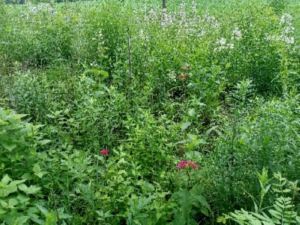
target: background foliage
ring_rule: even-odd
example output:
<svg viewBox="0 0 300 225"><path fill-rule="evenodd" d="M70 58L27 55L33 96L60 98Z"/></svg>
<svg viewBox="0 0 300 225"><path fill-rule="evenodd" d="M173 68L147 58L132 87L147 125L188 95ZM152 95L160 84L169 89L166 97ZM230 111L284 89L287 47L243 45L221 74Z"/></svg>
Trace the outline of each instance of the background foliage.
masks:
<svg viewBox="0 0 300 225"><path fill-rule="evenodd" d="M87 2L27 2L23 4L7 4L23 2L0 2L0 9L0 185L0 221L4 224L196 224L232 223L249 224L298 224L299 199L297 183L299 176L299 59L299 3L293 0L201 1L167 1L167 10L161 10L161 1L112 0ZM198 166L181 169L179 162ZM109 150L107 156L99 151L105 149Z"/></svg>

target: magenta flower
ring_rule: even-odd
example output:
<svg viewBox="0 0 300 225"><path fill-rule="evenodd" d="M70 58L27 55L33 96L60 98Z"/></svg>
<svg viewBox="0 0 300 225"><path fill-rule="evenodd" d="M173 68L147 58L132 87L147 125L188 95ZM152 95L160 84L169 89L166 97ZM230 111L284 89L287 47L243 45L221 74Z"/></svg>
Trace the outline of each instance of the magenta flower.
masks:
<svg viewBox="0 0 300 225"><path fill-rule="evenodd" d="M105 150L101 150L100 153L105 156L106 155L108 155L110 151L107 149L103 149Z"/></svg>
<svg viewBox="0 0 300 225"><path fill-rule="evenodd" d="M179 170L187 168L193 168L194 170L198 170L199 167L198 166L196 163L190 160L186 161L183 161L179 162L178 166L177 167Z"/></svg>

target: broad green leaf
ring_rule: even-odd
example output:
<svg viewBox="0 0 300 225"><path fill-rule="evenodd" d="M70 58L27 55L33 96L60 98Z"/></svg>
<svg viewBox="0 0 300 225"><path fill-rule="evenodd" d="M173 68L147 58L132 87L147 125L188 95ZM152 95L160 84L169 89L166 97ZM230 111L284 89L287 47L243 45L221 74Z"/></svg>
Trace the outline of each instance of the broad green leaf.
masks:
<svg viewBox="0 0 300 225"><path fill-rule="evenodd" d="M252 225L261 225L261 222L260 221L256 219L252 219L251 222Z"/></svg>
<svg viewBox="0 0 300 225"><path fill-rule="evenodd" d="M201 208L201 213L205 215L205 216L209 216L208 209L204 207Z"/></svg>
<svg viewBox="0 0 300 225"><path fill-rule="evenodd" d="M38 164L34 164L33 171L35 173L41 172L41 169L39 165Z"/></svg>
<svg viewBox="0 0 300 225"><path fill-rule="evenodd" d="M1 207L6 208L8 207L8 203L2 200L0 200L0 203Z"/></svg>
<svg viewBox="0 0 300 225"><path fill-rule="evenodd" d="M191 117L195 116L195 109L191 108L193 109L190 109L188 113Z"/></svg>
<svg viewBox="0 0 300 225"><path fill-rule="evenodd" d="M180 128L181 128L182 131L188 128L191 124L191 122L186 122L182 124Z"/></svg>
<svg viewBox="0 0 300 225"><path fill-rule="evenodd" d="M4 211L6 210L0 208L0 215L4 214L8 211Z"/></svg>
<svg viewBox="0 0 300 225"><path fill-rule="evenodd" d="M45 225L45 224L44 220L40 219L37 218L39 217L34 214L29 215L32 217L30 218L31 220L32 221L36 223L37 224L41 225ZM31 216L34 215L34 217Z"/></svg>
<svg viewBox="0 0 300 225"><path fill-rule="evenodd" d="M51 140L42 140L37 142L39 143L37 144L43 145L47 144L51 142Z"/></svg>
<svg viewBox="0 0 300 225"><path fill-rule="evenodd" d="M48 210L44 207L38 204L35 204L36 206L45 217L47 217L48 213Z"/></svg>
<svg viewBox="0 0 300 225"><path fill-rule="evenodd" d="M13 182L8 185L8 183L11 179L6 175L6 177L5 175L0 183L0 197L7 197L8 195L17 191L17 187L16 183L13 183Z"/></svg>
<svg viewBox="0 0 300 225"><path fill-rule="evenodd" d="M200 160L202 157L201 153L197 151L187 150L189 151L185 151L185 156L186 154L187 159L195 159Z"/></svg>
<svg viewBox="0 0 300 225"><path fill-rule="evenodd" d="M46 174L48 173L43 171L42 171L39 165L37 164L35 164L33 168L33 170L34 174L40 178L41 178Z"/></svg>
<svg viewBox="0 0 300 225"><path fill-rule="evenodd" d="M29 187L28 187L24 184L22 184L18 186L20 190L21 190L27 194L35 194L41 190L41 188L39 187L35 187L37 186L32 185Z"/></svg>
<svg viewBox="0 0 300 225"><path fill-rule="evenodd" d="M48 173L46 172L39 172L34 174L39 177L40 178L41 178L46 174Z"/></svg>
<svg viewBox="0 0 300 225"><path fill-rule="evenodd" d="M108 72L107 72L103 70L101 70L100 73L101 74L105 77L108 77L109 76Z"/></svg>
<svg viewBox="0 0 300 225"><path fill-rule="evenodd" d="M17 114L15 115L14 115L13 119L16 120L20 120L20 119L25 117L28 115L24 114Z"/></svg>
<svg viewBox="0 0 300 225"><path fill-rule="evenodd" d="M57 221L56 212L51 211L51 212L48 213L46 217L45 225L57 225Z"/></svg>
<svg viewBox="0 0 300 225"><path fill-rule="evenodd" d="M180 205L181 210L179 211L182 213L177 213L182 215L178 218L183 218L185 222L189 220L189 215L191 211L192 207L192 200L190 192L187 190L181 190L175 193L174 193L172 197L173 197L178 200L178 201Z"/></svg>
<svg viewBox="0 0 300 225"><path fill-rule="evenodd" d="M16 180L11 182L10 185L18 185L23 183L27 180L24 179L22 180Z"/></svg>
<svg viewBox="0 0 300 225"><path fill-rule="evenodd" d="M7 175L6 175L2 178L1 183L2 183L6 185L10 182L8 181L11 181L11 178ZM0 185L0 187L1 187L1 186Z"/></svg>
<svg viewBox="0 0 300 225"><path fill-rule="evenodd" d="M30 198L27 197L23 195L19 194L17 197L18 201L19 199L20 204L27 204L25 203L29 202Z"/></svg>
<svg viewBox="0 0 300 225"><path fill-rule="evenodd" d="M91 69L86 71L85 70L85 74L90 73L97 75L101 74L100 73L100 71L96 69Z"/></svg>
<svg viewBox="0 0 300 225"><path fill-rule="evenodd" d="M59 215L59 218L62 219L67 219L72 218L72 216L66 213L64 213L64 208L58 208L57 211Z"/></svg>
<svg viewBox="0 0 300 225"><path fill-rule="evenodd" d="M0 120L0 125L4 125L8 124L8 122L1 119Z"/></svg>
<svg viewBox="0 0 300 225"><path fill-rule="evenodd" d="M13 143L2 143L5 149L8 149L6 150L11 151L17 147L17 145Z"/></svg>
<svg viewBox="0 0 300 225"><path fill-rule="evenodd" d="M29 218L28 216L22 216L18 218L13 221L12 225L22 225L26 223Z"/></svg>
<svg viewBox="0 0 300 225"><path fill-rule="evenodd" d="M86 78L86 82L90 85L93 85L97 83L92 79L90 78Z"/></svg>
<svg viewBox="0 0 300 225"><path fill-rule="evenodd" d="M10 198L8 201L8 208L12 208L11 209L15 208L15 204L16 206L19 202L17 198Z"/></svg>
<svg viewBox="0 0 300 225"><path fill-rule="evenodd" d="M13 185L8 185L4 188L0 188L0 197L7 197L8 195L17 191L17 186Z"/></svg>

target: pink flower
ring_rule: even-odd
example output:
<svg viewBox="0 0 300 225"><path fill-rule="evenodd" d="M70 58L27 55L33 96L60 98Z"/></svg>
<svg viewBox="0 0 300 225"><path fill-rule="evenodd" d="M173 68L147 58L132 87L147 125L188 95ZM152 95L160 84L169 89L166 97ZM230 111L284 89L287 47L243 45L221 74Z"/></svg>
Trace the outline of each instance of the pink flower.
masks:
<svg viewBox="0 0 300 225"><path fill-rule="evenodd" d="M103 155L108 155L110 151L107 149L103 149L105 150L101 150L100 153Z"/></svg>
<svg viewBox="0 0 300 225"><path fill-rule="evenodd" d="M176 167L180 170L186 168L193 168L194 170L198 170L199 167L198 166L196 163L190 160L186 161L183 161L179 162L178 166Z"/></svg>

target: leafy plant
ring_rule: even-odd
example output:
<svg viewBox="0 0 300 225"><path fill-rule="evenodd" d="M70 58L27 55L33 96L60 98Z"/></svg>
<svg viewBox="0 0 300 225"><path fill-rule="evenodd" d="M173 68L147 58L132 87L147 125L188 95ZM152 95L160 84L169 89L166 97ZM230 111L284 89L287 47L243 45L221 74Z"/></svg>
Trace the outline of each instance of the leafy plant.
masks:
<svg viewBox="0 0 300 225"><path fill-rule="evenodd" d="M267 171L268 170L264 169L262 174L258 174L261 187L260 201L259 208L254 200L254 206L255 211L248 211L243 209L237 210L233 213L228 214L218 218L218 222L226 224L227 220L233 220L239 224L256 225L267 224L265 225L288 224L297 224L300 222L300 218L295 210L295 206L292 198L284 195L293 194L300 189L293 185L293 183L282 177L280 173L274 174L274 179L275 177L277 183L272 184L268 179ZM267 194L271 187L273 185L273 192L272 194L275 198L271 206L266 207L262 209L261 207L266 194Z"/></svg>

